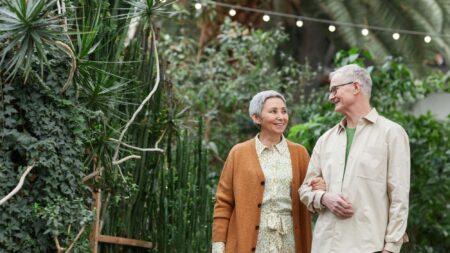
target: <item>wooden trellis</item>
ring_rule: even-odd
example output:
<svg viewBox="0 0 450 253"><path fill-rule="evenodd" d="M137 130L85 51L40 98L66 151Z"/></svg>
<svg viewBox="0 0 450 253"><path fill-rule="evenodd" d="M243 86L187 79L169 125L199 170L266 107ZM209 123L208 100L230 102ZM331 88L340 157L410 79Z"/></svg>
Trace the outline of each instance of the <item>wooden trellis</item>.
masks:
<svg viewBox="0 0 450 253"><path fill-rule="evenodd" d="M100 229L100 224L101 202L101 190L99 189L95 192L93 192L94 206L96 210L96 216L93 229L91 236L91 249L93 253L98 253L98 247L99 243L106 243L119 245L132 246L151 249L153 247L153 243L147 241L139 240L107 235L102 235Z"/></svg>

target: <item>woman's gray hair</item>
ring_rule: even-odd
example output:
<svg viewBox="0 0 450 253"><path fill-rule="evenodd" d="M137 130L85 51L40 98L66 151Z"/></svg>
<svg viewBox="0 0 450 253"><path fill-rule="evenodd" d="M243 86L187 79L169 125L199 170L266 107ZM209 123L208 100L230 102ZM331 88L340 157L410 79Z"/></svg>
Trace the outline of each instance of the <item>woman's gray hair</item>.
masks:
<svg viewBox="0 0 450 253"><path fill-rule="evenodd" d="M284 96L277 92L272 90L268 90L260 92L253 96L252 100L250 101L249 108L249 114L251 118L253 116L251 115L256 115L258 117L260 116L265 102L267 99L275 97L280 98L285 104L286 102Z"/></svg>
<svg viewBox="0 0 450 253"><path fill-rule="evenodd" d="M351 64L339 68L329 74L330 81L334 75L338 74L342 76L347 77L351 80L347 80L349 81L358 81L361 85L361 87L364 93L369 97L371 96L372 85L372 81L370 75L367 70L363 68L356 64Z"/></svg>

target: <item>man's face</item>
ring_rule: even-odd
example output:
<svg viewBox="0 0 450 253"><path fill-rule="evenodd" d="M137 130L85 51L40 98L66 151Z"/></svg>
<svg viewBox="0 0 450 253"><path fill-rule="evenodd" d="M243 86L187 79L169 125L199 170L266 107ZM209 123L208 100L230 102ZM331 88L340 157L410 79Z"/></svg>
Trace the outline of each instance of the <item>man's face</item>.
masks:
<svg viewBox="0 0 450 253"><path fill-rule="evenodd" d="M339 74L335 74L331 80L329 90L330 91L329 95L329 99L335 106L335 112L343 113L354 101L354 94L353 94L355 82L348 77Z"/></svg>

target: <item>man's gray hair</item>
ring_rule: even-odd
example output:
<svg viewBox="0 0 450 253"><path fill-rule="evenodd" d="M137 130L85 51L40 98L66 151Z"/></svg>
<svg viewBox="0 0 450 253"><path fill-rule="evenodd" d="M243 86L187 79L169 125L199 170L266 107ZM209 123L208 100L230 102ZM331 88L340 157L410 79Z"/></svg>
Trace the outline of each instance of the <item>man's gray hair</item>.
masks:
<svg viewBox="0 0 450 253"><path fill-rule="evenodd" d="M284 97L279 93L275 91L271 90L268 90L260 92L253 96L252 100L250 101L249 108L249 114L251 118L252 116L253 115L260 116L265 102L267 99L275 97L282 99L285 104L287 102L286 101Z"/></svg>
<svg viewBox="0 0 450 253"><path fill-rule="evenodd" d="M351 65L346 65L337 69L329 74L330 81L333 77L333 76L337 74L346 77L348 77L349 81L358 81L361 85L361 87L364 93L369 97L371 96L372 84L372 80L367 70L363 68L356 64L349 64Z"/></svg>

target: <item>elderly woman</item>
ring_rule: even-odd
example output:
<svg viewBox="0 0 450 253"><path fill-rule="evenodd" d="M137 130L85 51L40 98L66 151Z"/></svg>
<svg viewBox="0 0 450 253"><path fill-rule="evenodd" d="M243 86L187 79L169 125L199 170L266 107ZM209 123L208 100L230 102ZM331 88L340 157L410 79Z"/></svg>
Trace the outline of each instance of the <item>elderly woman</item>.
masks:
<svg viewBox="0 0 450 253"><path fill-rule="evenodd" d="M260 130L256 137L236 145L232 148L224 165L217 189L213 226L213 253L226 252L240 253L249 252L310 253L312 235L310 215L306 207L300 204L298 190L306 174L309 156L305 148L298 144L292 143L284 138L283 133L286 129L289 117L284 97L276 91L268 90L256 94L250 102L249 115ZM321 178L314 181L315 189L325 189L325 184Z"/></svg>

